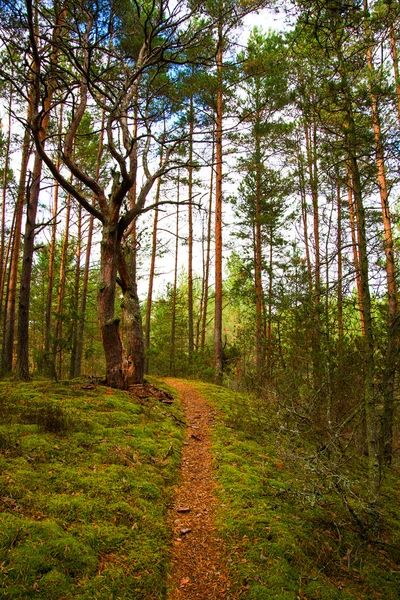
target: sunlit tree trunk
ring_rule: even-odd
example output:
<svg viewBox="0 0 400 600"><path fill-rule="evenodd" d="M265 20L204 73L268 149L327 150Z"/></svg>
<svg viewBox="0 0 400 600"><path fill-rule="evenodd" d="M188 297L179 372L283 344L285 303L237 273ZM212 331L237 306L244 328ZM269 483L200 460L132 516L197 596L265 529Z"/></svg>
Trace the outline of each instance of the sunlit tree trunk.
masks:
<svg viewBox="0 0 400 600"><path fill-rule="evenodd" d="M213 130L212 147L211 172L210 175L210 187L208 211L207 232L205 267L205 274L203 284L203 294L204 298L203 305L203 309L200 346L203 353L205 346L205 340L207 325L207 318L209 293L209 280L210 264L211 242L212 216L212 208L214 176L215 145L215 139L214 132Z"/></svg>
<svg viewBox="0 0 400 600"><path fill-rule="evenodd" d="M375 154L378 184L381 203L384 234L384 248L386 263L386 271L388 306L388 339L382 383L384 409L382 423L382 441L384 458L387 464L391 464L392 454L393 432L393 405L395 378L399 350L398 329L398 292L397 287L394 249L386 172L384 151L382 138L378 99L373 87L375 76L372 52L372 40L370 40L367 49L367 63L370 77L369 83L372 123L375 141ZM368 11L367 0L364 0L364 10ZM367 28L367 38L370 33Z"/></svg>

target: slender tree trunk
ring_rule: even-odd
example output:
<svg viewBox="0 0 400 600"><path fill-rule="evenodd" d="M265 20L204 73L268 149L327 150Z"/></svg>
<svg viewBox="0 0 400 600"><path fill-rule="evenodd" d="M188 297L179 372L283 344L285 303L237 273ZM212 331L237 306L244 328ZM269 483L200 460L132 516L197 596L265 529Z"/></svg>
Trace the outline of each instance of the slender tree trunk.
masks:
<svg viewBox="0 0 400 600"><path fill-rule="evenodd" d="M211 241L212 215L212 203L213 195L214 171L215 149L215 136L213 130L212 149L211 169L210 182L210 187L209 200L208 213L207 236L206 254L205 265L205 275L203 285L204 293L203 310L201 334L201 344L200 342L201 351L204 352L207 323L208 302L209 296L209 281L210 263Z"/></svg>
<svg viewBox="0 0 400 600"><path fill-rule="evenodd" d="M59 189L59 184L57 180L54 180L53 203L53 208L52 217L53 217L51 238L49 252L49 257L48 280L45 316L45 329L44 350L46 363L48 356L50 359L51 341L51 329L53 296L54 278L54 271L56 244L57 224ZM59 139L61 138L63 119L63 104L60 105L59 130ZM61 158L61 149L59 146L56 164L57 170L60 170Z"/></svg>
<svg viewBox="0 0 400 600"><path fill-rule="evenodd" d="M357 211L355 199L353 195L353 186L349 158L346 162L347 176L347 187L349 207L349 212L351 233L353 253L353 258L355 273L358 301L360 316L360 325L362 336L365 337L365 328L364 319L363 300L360 270L359 245L358 235L357 237L358 229L356 222L356 217Z"/></svg>
<svg viewBox="0 0 400 600"><path fill-rule="evenodd" d="M305 183L303 159L299 148L298 158L299 184L301 200L302 218L303 224L304 240L306 259L307 275L308 289L311 299L312 291L312 268L310 255L309 240L308 226L307 211L307 201Z"/></svg>
<svg viewBox="0 0 400 600"><path fill-rule="evenodd" d="M10 83L8 114L8 126L7 137L5 147L5 154L2 187L1 223L0 240L0 320L3 312L3 299L6 268L7 260L5 255L6 253L6 239L5 235L6 225L6 208L8 184L8 174L10 158L11 133L12 127L12 121L11 117L13 97L12 96L12 88Z"/></svg>
<svg viewBox="0 0 400 600"><path fill-rule="evenodd" d="M170 346L169 369L170 375L174 376L176 375L175 362L175 353L176 331L176 315L177 293L178 269L179 236L179 210L180 188L180 181L179 170L178 173L177 203L176 224L175 236L176 234L175 251L174 278L172 303L171 312L171 323Z"/></svg>
<svg viewBox="0 0 400 600"><path fill-rule="evenodd" d="M254 267L254 282L256 309L256 367L258 383L261 383L263 370L265 359L265 342L263 332L263 323L264 303L262 281L262 235L261 230L262 210L261 201L262 203L261 178L261 147L260 134L256 132L255 136L256 150L256 163L255 167L256 183L255 211L254 252L255 256ZM260 121L260 117L258 114L256 117L258 124Z"/></svg>
<svg viewBox="0 0 400 600"><path fill-rule="evenodd" d="M71 197L68 193L67 199L65 223L65 227L60 260L59 279L55 320L55 326L53 348L53 362L56 367L57 376L61 379L62 375L63 354L62 333L62 325L63 307L65 295L67 255L69 242L70 213L71 209Z"/></svg>
<svg viewBox="0 0 400 600"><path fill-rule="evenodd" d="M268 352L267 357L267 371L271 379L272 377L272 310L273 288L273 237L272 228L270 228L269 251L269 262L268 285L268 308L267 319L266 326L267 324L266 336Z"/></svg>
<svg viewBox="0 0 400 600"><path fill-rule="evenodd" d="M386 263L386 270L388 305L388 339L382 383L384 407L382 422L382 435L383 455L386 463L390 465L392 457L393 431L393 405L395 378L397 366L399 348L398 331L398 293L396 281L396 275L395 260L387 181L378 102L378 98L373 90L374 70L371 42L367 49L367 63L370 75L369 86L371 105L371 112L375 143L375 153L377 172L377 177L381 203L384 234L384 248ZM364 9L368 10L367 1L364 0Z"/></svg>
<svg viewBox="0 0 400 600"><path fill-rule="evenodd" d="M189 147L188 186L188 352L189 368L192 362L194 349L194 321L193 298L193 144L194 122L193 100L193 96L190 96L189 119Z"/></svg>
<svg viewBox="0 0 400 600"><path fill-rule="evenodd" d="M343 272L342 249L342 207L341 190L339 173L337 170L336 177L337 214L337 278L338 282L337 295L338 317L337 327L338 327L339 353L341 356L341 345L343 341L344 334L343 315Z"/></svg>
<svg viewBox="0 0 400 600"><path fill-rule="evenodd" d="M223 49L222 24L219 20L218 31L217 65L218 79L217 100L216 123L216 190L215 213L215 310L214 333L214 360L215 382L222 385L223 367L222 323L222 217L222 129L223 107L222 71L223 67Z"/></svg>
<svg viewBox="0 0 400 600"><path fill-rule="evenodd" d="M307 122L304 126L306 146L308 171L313 210L314 257L314 296L311 317L312 315L311 332L313 375L313 387L314 391L318 397L318 408L321 409L324 395L322 385L324 381L321 360L321 321L320 317L321 307L321 269L320 248L319 215L318 180L317 172L316 157L317 152L316 127L315 119L313 120L309 130Z"/></svg>
<svg viewBox="0 0 400 600"><path fill-rule="evenodd" d="M70 362L70 377L72 378L77 377L76 370L77 349L78 343L79 315L79 296L81 276L81 260L82 238L82 206L78 203L78 216L77 233L75 257L75 271L73 295L73 306L72 339Z"/></svg>
<svg viewBox="0 0 400 600"><path fill-rule="evenodd" d="M74 373L76 377L81 377L82 361L84 337L84 332L86 308L90 266L90 262L94 224L94 217L90 214L88 233L86 247L85 263L83 275L81 300L78 324L77 344ZM101 162L103 151L105 114L103 109L102 113L99 144L97 154L95 178L98 182L100 175ZM92 200L92 204L95 204L96 199L93 194Z"/></svg>
<svg viewBox="0 0 400 600"><path fill-rule="evenodd" d="M397 48L397 44L394 27L392 22L389 27L389 34L390 46L393 63L393 67L395 82L396 93L397 99L397 108L399 123L400 121L400 83L399 62Z"/></svg>
<svg viewBox="0 0 400 600"><path fill-rule="evenodd" d="M41 174L42 170L42 159L36 151L33 169L31 186L29 191L26 222L24 238L24 246L19 298L18 315L18 341L17 364L17 373L19 378L24 381L29 381L30 377L29 368L29 320L30 298L32 272L37 209L39 200Z"/></svg>
<svg viewBox="0 0 400 600"><path fill-rule="evenodd" d="M161 183L161 178L159 178L157 184L155 202L156 205L154 213L152 240L152 249L149 275L148 290L146 308L146 324L144 345L145 349L145 373L149 372L149 353L151 337L151 317L153 293L155 270L155 264L157 252L157 245L158 223L159 213L158 204L160 199Z"/></svg>
<svg viewBox="0 0 400 600"><path fill-rule="evenodd" d="M24 238L24 251L21 276L18 317L18 348L17 371L19 378L26 381L30 379L29 370L29 312L31 288L31 283L37 210L39 199L41 174L43 161L38 151L36 150L33 170L32 181L28 201L26 226ZM43 103L43 116L41 120L40 138L43 145L45 144L53 95L55 90L56 81L52 79L47 83L46 94ZM50 55L50 60L53 66L56 66L58 58L58 48L59 38L65 15L65 8L57 14L53 35L53 48ZM39 98L36 85L33 87L32 115L37 115L39 108ZM33 76L36 84L38 83L38 74L34 72L39 67L34 58Z"/></svg>
<svg viewBox="0 0 400 600"><path fill-rule="evenodd" d="M27 130L24 135L24 139L22 149L20 176L16 203L15 208L15 226L13 238L6 305L2 360L2 373L6 374L11 372L13 364L13 359L14 339L16 315L16 301L18 274L21 240L23 209L26 192L25 188L28 163L30 154L30 135Z"/></svg>
<svg viewBox="0 0 400 600"><path fill-rule="evenodd" d="M368 481L369 503L371 515L371 527L376 530L378 523L378 511L381 476L381 467L375 385L374 339L369 282L369 273L367 239L365 215L361 190L361 179L356 154L357 138L350 98L346 98L347 125L345 132L345 143L347 149L357 215L357 221L359 240L360 277L361 285L365 333L363 340L365 372L364 381L364 396L368 457ZM345 93L348 89L346 80L344 82Z"/></svg>

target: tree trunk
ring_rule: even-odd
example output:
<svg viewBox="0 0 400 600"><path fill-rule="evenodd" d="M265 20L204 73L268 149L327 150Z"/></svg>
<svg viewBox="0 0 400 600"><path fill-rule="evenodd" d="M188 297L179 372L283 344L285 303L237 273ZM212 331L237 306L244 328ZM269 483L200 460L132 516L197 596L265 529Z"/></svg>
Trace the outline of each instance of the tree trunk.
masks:
<svg viewBox="0 0 400 600"><path fill-rule="evenodd" d="M36 151L33 169L32 178L28 199L26 223L24 238L24 246L19 298L18 317L18 341L17 364L17 373L19 378L24 381L30 381L29 366L29 317L30 301L31 283L33 260L37 210L40 190L40 183L42 167L42 159Z"/></svg>
<svg viewBox="0 0 400 600"><path fill-rule="evenodd" d="M108 385L120 389L125 389L125 380L123 370L123 363L124 355L122 342L119 333L119 329L120 319L115 316L115 283L117 275L117 263L119 254L118 249L119 242L118 237L117 224L108 222L104 224L103 229L101 245L100 270L100 277L97 301L97 309L102 339L106 362L106 380Z"/></svg>
<svg viewBox="0 0 400 600"><path fill-rule="evenodd" d="M193 141L194 123L193 100L193 95L190 96L189 117L189 154L188 159L189 163L188 170L188 359L190 368L192 361L194 349L194 332L193 299Z"/></svg>
<svg viewBox="0 0 400 600"><path fill-rule="evenodd" d="M342 204L339 172L337 169L336 176L336 186L337 208L337 277L338 283L337 294L338 320L337 324L338 330L339 348L343 341L344 334L343 317L343 272L342 249Z"/></svg>
<svg viewBox="0 0 400 600"><path fill-rule="evenodd" d="M382 378L382 385L384 408L382 422L382 436L383 454L386 464L391 464L392 456L393 430L393 411L395 376L397 368L399 346L398 333L398 289L397 291L395 260L387 181L378 102L378 98L373 90L374 69L371 42L367 49L367 63L370 75L369 87L371 103L371 112L375 143L375 153L377 172L377 177L381 203L384 234L384 248L386 263L386 272L388 303L388 339L385 360L385 365ZM364 0L364 7L367 11L367 2Z"/></svg>
<svg viewBox="0 0 400 600"><path fill-rule="evenodd" d="M81 377L82 361L84 337L84 332L86 308L86 303L89 278L90 262L92 243L94 224L94 219L93 215L90 215L86 248L85 263L83 275L81 300L78 324L78 330L75 363L74 371L76 377ZM100 174L101 160L103 152L104 128L105 114L103 109L102 113L99 144L97 154L95 178L98 182ZM94 206L96 198L94 194L91 201Z"/></svg>
<svg viewBox="0 0 400 600"><path fill-rule="evenodd" d="M157 248L158 223L159 213L158 204L160 199L161 185L161 176L157 182L155 201L155 208L153 224L152 241L152 249L150 266L147 298L146 307L146 324L144 344L145 360L144 372L149 373L149 357L148 355L150 347L151 335L151 317L155 268ZM160 161L160 167L163 159L163 151L161 148Z"/></svg>
<svg viewBox="0 0 400 600"><path fill-rule="evenodd" d="M128 269L123 255L121 246L119 244L119 252L118 269L121 279L121 288L123 293L122 308L126 334L126 357L123 348L123 364L122 371L124 382L124 388L127 389L131 385L143 383L144 379L145 355L140 305L137 292L136 281L134 281Z"/></svg>
<svg viewBox="0 0 400 600"><path fill-rule="evenodd" d="M15 227L14 231L10 266L5 315L2 361L2 373L7 374L12 371L13 361L14 338L16 315L16 300L21 239L23 209L26 193L25 189L27 170L30 152L30 133L25 131L22 152L19 184L15 209Z"/></svg>
<svg viewBox="0 0 400 600"><path fill-rule="evenodd" d="M369 282L369 269L365 214L361 189L361 180L356 155L357 139L354 121L351 108L351 100L347 98L347 121L345 135L345 141L347 149L357 215L357 226L359 238L360 276L365 331L363 348L365 369L364 384L364 398L368 455L368 486L369 504L371 516L371 525L373 529L377 528L379 515L378 511L381 475L381 467L378 428L378 422L375 386L374 339Z"/></svg>
<svg viewBox="0 0 400 600"><path fill-rule="evenodd" d="M357 238L358 228L356 225L356 217L357 211L355 199L353 195L353 186L349 158L346 162L347 176L347 187L349 207L349 212L351 233L353 253L353 258L355 273L358 301L360 316L360 323L361 333L364 338L365 335L364 313L363 306L363 300L360 270L359 247L359 242Z"/></svg>
<svg viewBox="0 0 400 600"><path fill-rule="evenodd" d="M176 224L176 229L175 233L176 237L175 248L174 280L173 287L173 292L171 312L171 323L170 346L169 369L170 376L176 376L175 361L175 352L176 330L176 314L177 292L178 268L179 237L179 207L180 185L179 171L178 173L177 203Z"/></svg>
<svg viewBox="0 0 400 600"><path fill-rule="evenodd" d="M207 235L205 266L205 273L203 285L203 310L200 347L202 352L204 352L207 323L208 302L209 296L209 280L210 264L211 242L212 214L213 185L214 179L215 142L215 136L213 130L211 167L210 184L209 203L208 212Z"/></svg>
<svg viewBox="0 0 400 600"><path fill-rule="evenodd" d="M53 298L54 274L54 270L56 243L57 224L59 189L59 182L54 179L53 204L53 214L52 231L49 252L49 259L48 280L46 304L45 317L45 333L44 350L46 363L48 356L50 359L51 341L51 322ZM60 107L59 128L59 136L61 137L63 118L63 106L62 103ZM59 148L57 156L56 165L57 169L60 170L61 156L60 158L61 148Z"/></svg>
<svg viewBox="0 0 400 600"><path fill-rule="evenodd" d="M389 29L389 34L390 46L393 63L394 76L397 100L397 108L399 123L400 121L400 83L399 62L397 50L397 45L394 27L391 23Z"/></svg>
<svg viewBox="0 0 400 600"><path fill-rule="evenodd" d="M81 274L81 258L82 236L82 208L80 204L78 204L78 215L77 236L75 258L75 271L73 295L73 312L72 316L73 320L72 325L72 343L70 361L70 377L74 378L78 376L76 372L77 360L78 333L79 325L79 297Z"/></svg>
<svg viewBox="0 0 400 600"><path fill-rule="evenodd" d="M66 273L67 255L69 240L70 212L71 208L71 197L69 193L67 196L67 201L65 223L65 228L60 261L59 278L56 313L55 320L55 326L53 348L53 362L57 376L61 379L62 375L63 352L62 335L62 317L66 283Z"/></svg>
<svg viewBox="0 0 400 600"><path fill-rule="evenodd" d="M219 20L218 30L217 68L218 76L217 102L216 121L216 189L215 212L215 310L214 333L214 360L215 382L222 385L223 366L222 325L222 159L222 128L223 106L222 72L223 66L223 49L222 24Z"/></svg>
<svg viewBox="0 0 400 600"><path fill-rule="evenodd" d="M257 379L259 384L261 383L265 358L265 342L263 332L263 325L264 303L262 281L262 238L261 231L262 209L261 204L262 200L261 181L261 149L260 134L256 131L255 138L256 147L255 166L256 184L254 242L254 283L256 310L256 365ZM257 114L257 125L260 121L260 117Z"/></svg>
<svg viewBox="0 0 400 600"><path fill-rule="evenodd" d="M0 242L0 321L3 311L3 299L5 278L7 259L5 255L6 253L6 239L5 235L6 225L6 208L7 198L8 178L8 174L10 158L11 131L12 127L12 121L11 117L13 96L12 98L12 88L10 83L8 114L8 127L7 138L5 147L4 172L3 170L2 193L1 221Z"/></svg>

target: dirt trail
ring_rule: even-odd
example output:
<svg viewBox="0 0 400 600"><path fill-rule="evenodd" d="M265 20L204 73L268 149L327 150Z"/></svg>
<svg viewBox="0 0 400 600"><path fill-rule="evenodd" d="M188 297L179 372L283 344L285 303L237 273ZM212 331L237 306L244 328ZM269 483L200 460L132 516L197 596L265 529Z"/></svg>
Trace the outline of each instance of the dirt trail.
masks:
<svg viewBox="0 0 400 600"><path fill-rule="evenodd" d="M214 413L203 397L196 391L185 383L171 379L166 382L176 389L181 395L188 426L183 452L181 469L182 475L181 483L177 490L175 501L171 511L170 520L174 530L174 539L172 553L172 571L169 583L168 600L193 600L197 599L208 600L231 600L228 569L222 541L218 538L215 526L215 509L217 501L214 495L215 483L213 476L210 446L210 431Z"/></svg>

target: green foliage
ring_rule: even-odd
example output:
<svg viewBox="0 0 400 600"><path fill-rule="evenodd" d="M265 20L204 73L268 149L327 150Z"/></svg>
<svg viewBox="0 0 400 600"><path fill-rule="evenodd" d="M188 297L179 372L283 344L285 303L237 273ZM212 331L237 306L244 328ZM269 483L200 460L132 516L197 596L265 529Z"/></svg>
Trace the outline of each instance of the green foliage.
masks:
<svg viewBox="0 0 400 600"><path fill-rule="evenodd" d="M366 463L358 456L346 460L346 466L339 472L332 453L328 459L307 427L292 431L284 426L283 416L273 394L267 401L204 384L196 384L196 388L210 399L217 410L218 417L213 437L213 448L219 499L219 527L227 548L235 593L252 600L308 598L315 600L397 598L400 582L397 564L400 548L398 544L399 522L393 520L400 488L397 472L388 475L384 484L385 506L382 512L382 533L379 540L368 534L367 500L365 491Z"/></svg>
<svg viewBox="0 0 400 600"><path fill-rule="evenodd" d="M57 598L89 600L114 598L161 599L165 594L165 577L169 532L165 522L166 511L177 472L183 433L179 421L179 409L145 399L139 402L127 393L94 386L90 390L78 383L59 385L44 382L33 384L18 384L2 383L0 389L0 493L2 505L0 533L0 595L6 599L37 598L53 600Z"/></svg>

